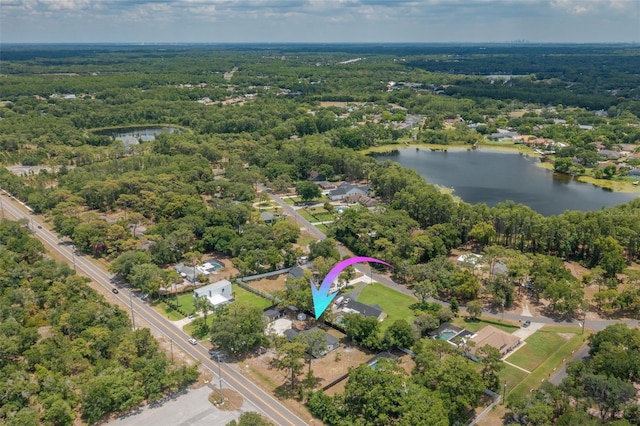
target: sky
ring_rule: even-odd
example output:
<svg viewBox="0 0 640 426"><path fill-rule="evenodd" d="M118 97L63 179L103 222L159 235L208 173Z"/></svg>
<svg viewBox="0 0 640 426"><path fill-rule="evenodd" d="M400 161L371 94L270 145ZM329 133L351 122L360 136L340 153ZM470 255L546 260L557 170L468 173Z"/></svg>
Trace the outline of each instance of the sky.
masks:
<svg viewBox="0 0 640 426"><path fill-rule="evenodd" d="M0 42L7 43L252 43L328 43L477 42L510 42L518 40L547 43L585 43L640 42L640 0L239 0L0 0Z"/></svg>

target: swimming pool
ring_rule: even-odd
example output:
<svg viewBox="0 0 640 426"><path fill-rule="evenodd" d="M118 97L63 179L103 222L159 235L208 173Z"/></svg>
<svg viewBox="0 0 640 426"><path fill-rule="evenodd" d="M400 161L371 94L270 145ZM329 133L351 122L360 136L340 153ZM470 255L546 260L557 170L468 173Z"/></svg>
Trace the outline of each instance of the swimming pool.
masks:
<svg viewBox="0 0 640 426"><path fill-rule="evenodd" d="M458 333L453 331L447 330L448 331L444 331L437 336L437 339L447 341L456 335Z"/></svg>

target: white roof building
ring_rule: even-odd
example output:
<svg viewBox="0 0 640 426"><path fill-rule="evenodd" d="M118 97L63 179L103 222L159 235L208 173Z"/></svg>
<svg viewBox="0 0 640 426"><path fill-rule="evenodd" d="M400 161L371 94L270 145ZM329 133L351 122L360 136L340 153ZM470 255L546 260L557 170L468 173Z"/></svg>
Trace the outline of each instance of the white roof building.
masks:
<svg viewBox="0 0 640 426"><path fill-rule="evenodd" d="M222 280L194 290L194 299L201 297L207 298L211 305L215 307L233 301L231 281L226 280Z"/></svg>

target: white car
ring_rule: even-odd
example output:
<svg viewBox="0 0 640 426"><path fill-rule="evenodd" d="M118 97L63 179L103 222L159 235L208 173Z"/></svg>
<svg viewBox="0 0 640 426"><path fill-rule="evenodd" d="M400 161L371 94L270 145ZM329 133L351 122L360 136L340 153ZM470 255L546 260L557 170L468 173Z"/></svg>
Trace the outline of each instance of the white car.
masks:
<svg viewBox="0 0 640 426"><path fill-rule="evenodd" d="M189 338L191 339L188 339L188 342L192 344L192 345L196 345L197 344L197 340L193 338Z"/></svg>

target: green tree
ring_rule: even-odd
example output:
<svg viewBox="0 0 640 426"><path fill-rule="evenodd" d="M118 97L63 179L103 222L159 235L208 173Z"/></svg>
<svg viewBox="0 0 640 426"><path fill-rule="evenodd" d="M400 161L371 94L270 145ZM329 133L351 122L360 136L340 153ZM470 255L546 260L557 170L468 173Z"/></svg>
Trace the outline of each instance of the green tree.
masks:
<svg viewBox="0 0 640 426"><path fill-rule="evenodd" d="M504 364L502 361L502 356L499 350L486 344L485 346L478 348L475 353L478 357L482 366L481 375L488 388L495 391L499 390L500 382L497 373L504 368Z"/></svg>
<svg viewBox="0 0 640 426"><path fill-rule="evenodd" d="M602 268L605 272L605 276L611 278L615 277L617 273L621 273L626 267L626 262L624 257L623 248L616 239L610 236L596 238L594 249L593 264L596 264Z"/></svg>
<svg viewBox="0 0 640 426"><path fill-rule="evenodd" d="M218 347L239 355L244 355L262 345L267 345L267 339L264 333L265 327L265 322L262 312L259 308L244 305L240 303L233 303L224 307L215 313L211 328L211 342Z"/></svg>
<svg viewBox="0 0 640 426"><path fill-rule="evenodd" d="M312 182L306 181L300 181L296 186L296 194L301 198L303 202L307 202L313 199L321 196L321 191L319 186Z"/></svg>
<svg viewBox="0 0 640 426"><path fill-rule="evenodd" d="M394 322L385 332L383 339L383 345L387 347L406 348L411 348L415 342L415 340L411 326L403 319L399 319Z"/></svg>
<svg viewBox="0 0 640 426"><path fill-rule="evenodd" d="M233 420L225 426L274 426L274 424L263 417L263 416L256 412L244 412L239 417L238 421Z"/></svg>
<svg viewBox="0 0 640 426"><path fill-rule="evenodd" d="M478 319L482 314L483 309L482 304L479 300L474 300L467 303L467 311L469 315L470 315L473 320Z"/></svg>
<svg viewBox="0 0 640 426"><path fill-rule="evenodd" d="M377 319L372 317L368 317L355 313L349 313L342 317L347 336L355 343L360 344L366 347L375 348L379 343L379 331L380 325Z"/></svg>
<svg viewBox="0 0 640 426"><path fill-rule="evenodd" d="M271 364L275 369L287 371L290 375L291 391L295 390L296 378L301 372L305 364L307 346L304 342L297 340L284 343L277 348L277 355L272 359Z"/></svg>

